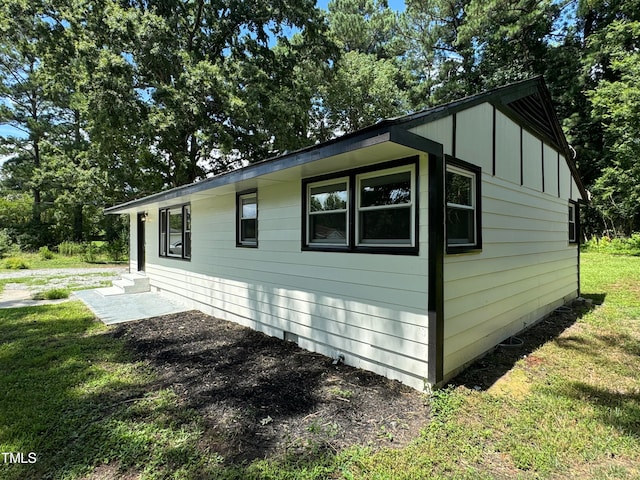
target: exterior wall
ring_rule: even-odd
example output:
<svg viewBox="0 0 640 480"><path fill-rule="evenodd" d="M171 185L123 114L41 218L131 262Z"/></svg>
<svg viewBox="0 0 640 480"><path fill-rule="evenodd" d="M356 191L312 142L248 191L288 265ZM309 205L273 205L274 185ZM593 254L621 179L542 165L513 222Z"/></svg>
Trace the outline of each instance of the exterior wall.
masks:
<svg viewBox="0 0 640 480"><path fill-rule="evenodd" d="M130 232L129 265L130 272L137 272L138 260L137 235L138 235L137 224L137 214L129 214L129 222L130 226L129 231Z"/></svg>
<svg viewBox="0 0 640 480"><path fill-rule="evenodd" d="M367 369L422 390L427 374L427 276L428 230L427 157L420 159L418 184L423 186L419 194L419 228L420 256L301 251L301 179L262 186L258 183L258 248L236 247L236 194L221 195L192 201L192 260L188 261L158 257L158 207L147 207L150 217L146 224L146 271L153 289L175 297L193 307L220 318L236 322L277 337L295 340L303 348L333 357L343 354L345 363ZM136 242L132 235L132 253Z"/></svg>
<svg viewBox="0 0 640 480"><path fill-rule="evenodd" d="M564 303L576 297L578 289L578 248L568 243L568 198L579 198L579 193L563 155L498 111L494 114L492 105L483 104L456 114L456 142L447 153L482 168L482 207L483 245L481 251L476 253L444 255L444 378L450 378L468 363L484 353L503 340L529 326ZM453 133L427 125L415 127L413 132L439 142L453 137ZM442 125L454 125L449 116L437 121Z"/></svg>

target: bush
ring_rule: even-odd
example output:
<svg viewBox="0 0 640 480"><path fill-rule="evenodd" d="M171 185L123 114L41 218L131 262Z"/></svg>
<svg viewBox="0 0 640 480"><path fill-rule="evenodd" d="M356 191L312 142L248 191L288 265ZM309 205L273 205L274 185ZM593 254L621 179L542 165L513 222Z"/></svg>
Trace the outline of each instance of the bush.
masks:
<svg viewBox="0 0 640 480"><path fill-rule="evenodd" d="M71 292L67 289L60 288L56 288L38 294L34 296L34 299L40 300L44 299L48 300L52 300L68 298Z"/></svg>
<svg viewBox="0 0 640 480"><path fill-rule="evenodd" d="M610 238L606 236L600 238L594 237L584 243L582 248L587 251L595 251L615 254L636 255L640 255L640 233L633 233L631 237L627 238L619 238L621 237Z"/></svg>
<svg viewBox="0 0 640 480"><path fill-rule="evenodd" d="M13 254L18 252L19 250L18 246L14 243L6 229L0 229L0 258L3 258L4 256Z"/></svg>
<svg viewBox="0 0 640 480"><path fill-rule="evenodd" d="M92 243L94 242L89 242L86 247L83 254L83 261L90 263L95 263L100 252L100 248Z"/></svg>
<svg viewBox="0 0 640 480"><path fill-rule="evenodd" d="M66 241L64 241L58 245L58 253L64 256L74 256L82 254L85 251L86 247L84 244Z"/></svg>
<svg viewBox="0 0 640 480"><path fill-rule="evenodd" d="M6 269L12 269L16 270L21 269L27 269L30 267L29 266L23 258L17 257L11 257L6 259L4 263Z"/></svg>
<svg viewBox="0 0 640 480"><path fill-rule="evenodd" d="M44 246L39 249L39 256L44 260L49 260L53 258L54 257L54 253L52 251L51 252L47 246Z"/></svg>

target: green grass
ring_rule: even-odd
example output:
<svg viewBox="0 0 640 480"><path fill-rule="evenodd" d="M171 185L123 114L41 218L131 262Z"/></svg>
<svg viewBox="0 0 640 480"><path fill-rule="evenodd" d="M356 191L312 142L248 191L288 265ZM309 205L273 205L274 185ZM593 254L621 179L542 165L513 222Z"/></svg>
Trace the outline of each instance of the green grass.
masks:
<svg viewBox="0 0 640 480"><path fill-rule="evenodd" d="M103 479L129 474L143 478L303 479L428 479L433 478L504 479L631 479L640 477L640 258L587 252L582 255L582 289L585 296L601 303L561 334L524 358L492 388L482 392L462 387L440 389L431 398L433 417L420 436L405 448L374 451L358 445L339 452L318 451L312 455L272 457L245 465L223 466L223 459L208 450L202 417L187 408L171 390L158 390L149 369L129 358L120 341L106 335L107 329L92 321L90 314L78 303L0 311L0 451L38 453L35 465L0 465L1 479L38 478L81 478L97 468ZM347 396L348 392L335 390L336 396Z"/></svg>
<svg viewBox="0 0 640 480"><path fill-rule="evenodd" d="M0 271L5 270L26 268L31 269L70 268L91 268L127 264L128 260L124 260L121 262L114 262L109 260L105 254L94 254L94 260L90 262L86 261L86 255L81 254L69 256L54 253L49 251L46 256L39 253L22 252L15 256L0 259Z"/></svg>

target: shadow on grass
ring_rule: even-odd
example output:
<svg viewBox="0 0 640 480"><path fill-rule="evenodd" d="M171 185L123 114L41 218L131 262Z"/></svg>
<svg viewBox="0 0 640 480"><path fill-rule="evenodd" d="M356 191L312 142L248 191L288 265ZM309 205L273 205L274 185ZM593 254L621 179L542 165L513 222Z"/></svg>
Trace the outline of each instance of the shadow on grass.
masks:
<svg viewBox="0 0 640 480"><path fill-rule="evenodd" d="M570 309L560 308L531 327L516 336L523 341L521 345L511 345L497 346L488 354L472 363L466 370L453 379L448 383L458 386L464 386L471 389L479 389L484 390L489 388L499 379L512 369L517 361L529 355L546 343L557 338L568 328L589 311L593 308L587 304L575 302ZM594 306L603 303L606 294L590 294L582 297L592 299ZM572 340L578 343L582 340L576 338ZM561 341L572 341L567 338Z"/></svg>
<svg viewBox="0 0 640 480"><path fill-rule="evenodd" d="M154 389L143 366L134 364L120 342L112 338L78 302L65 304L0 310L0 444L0 451L36 455L36 462L31 464L9 463L0 465L0 477L7 480L30 478L65 478L89 474L96 465L111 462L124 469L141 470L156 461L158 472L177 470L182 464L189 465L195 462L194 455L199 428L191 412L165 392Z"/></svg>

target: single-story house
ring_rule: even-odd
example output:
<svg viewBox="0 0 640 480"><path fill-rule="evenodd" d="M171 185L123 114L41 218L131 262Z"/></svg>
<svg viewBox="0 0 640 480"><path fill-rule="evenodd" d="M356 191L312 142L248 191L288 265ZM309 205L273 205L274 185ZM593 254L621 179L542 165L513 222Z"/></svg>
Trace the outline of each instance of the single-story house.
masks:
<svg viewBox="0 0 640 480"><path fill-rule="evenodd" d="M148 277L152 290L177 298L198 310L294 342L299 346L400 381L420 390L441 384L479 356L579 295L579 206L587 197L542 77L536 77L402 117L387 120L329 141L253 164L234 171L108 208L106 213L131 215L131 269Z"/></svg>

